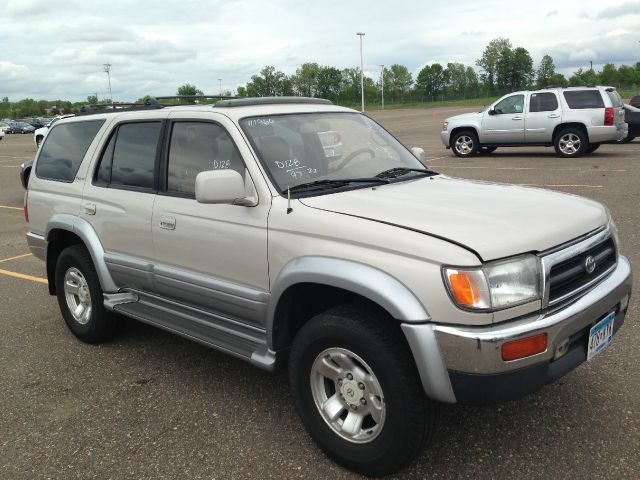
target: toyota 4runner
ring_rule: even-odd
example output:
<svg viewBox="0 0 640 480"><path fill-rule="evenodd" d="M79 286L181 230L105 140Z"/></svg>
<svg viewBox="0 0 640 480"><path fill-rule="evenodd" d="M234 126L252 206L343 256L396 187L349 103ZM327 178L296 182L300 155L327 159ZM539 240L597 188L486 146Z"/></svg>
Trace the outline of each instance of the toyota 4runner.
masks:
<svg viewBox="0 0 640 480"><path fill-rule="evenodd" d="M66 326L83 342L101 342L115 333L122 315L174 332L247 361L270 372L287 360L292 394L303 423L322 449L347 468L373 476L395 471L415 456L432 434L437 403L492 403L521 397L562 376L604 349L625 320L631 289L631 268L627 259L619 254L616 228L606 208L595 201L545 190L450 178L424 167L422 149L408 150L378 124L358 112L315 98L224 99L216 104L166 107L152 102L148 109L87 114L54 123L38 152L24 199L31 252L45 261L50 294L56 295ZM327 148L326 131L341 141L340 149Z"/></svg>
<svg viewBox="0 0 640 480"><path fill-rule="evenodd" d="M569 88L549 88L533 91L516 92L506 95L479 112L464 114L447 118L443 124L441 139L447 149L451 148L456 156L469 157L479 153L491 153L499 147L530 146L554 146L557 155L564 157L573 157L594 152L603 143L617 142L628 136L623 101L614 87L573 87Z"/></svg>

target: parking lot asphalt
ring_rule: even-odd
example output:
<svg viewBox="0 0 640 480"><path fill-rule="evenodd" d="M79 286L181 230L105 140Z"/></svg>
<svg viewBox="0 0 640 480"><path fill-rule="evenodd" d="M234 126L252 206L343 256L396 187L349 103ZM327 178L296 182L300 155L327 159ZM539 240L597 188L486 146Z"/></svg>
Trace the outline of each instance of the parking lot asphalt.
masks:
<svg viewBox="0 0 640 480"><path fill-rule="evenodd" d="M18 179L18 165L35 154L32 136L8 135L0 143L0 478L5 479L103 479L341 478L359 478L330 461L308 437L292 406L285 371L271 375L223 354L134 321L127 321L125 331L114 341L94 347L75 340L64 324L55 299L47 294L44 264L30 255L23 236L26 230L22 209L23 192ZM520 400L488 407L442 406L439 429L432 446L396 478L477 478L638 478L640 470L640 320L637 282L625 324L607 350L555 383ZM439 143L440 126L445 116L471 110L445 108L379 111L370 114L408 146L424 147L430 168L453 176L542 187L589 197L604 203L612 212L620 232L621 250L635 266L640 265L640 184L640 143L603 146L591 155L575 159L558 159L551 148L498 149L495 153L467 159L456 158Z"/></svg>

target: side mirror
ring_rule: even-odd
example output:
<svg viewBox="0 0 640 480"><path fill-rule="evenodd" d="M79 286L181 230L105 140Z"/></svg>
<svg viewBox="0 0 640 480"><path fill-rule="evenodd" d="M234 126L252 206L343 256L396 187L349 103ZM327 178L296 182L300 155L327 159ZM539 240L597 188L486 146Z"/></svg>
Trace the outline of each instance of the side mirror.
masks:
<svg viewBox="0 0 640 480"><path fill-rule="evenodd" d="M422 163L426 165L426 155L424 149L423 149L419 147L412 147L411 150L412 154Z"/></svg>
<svg viewBox="0 0 640 480"><path fill-rule="evenodd" d="M489 109L487 113L489 114L487 115L496 115L497 113L495 109Z"/></svg>
<svg viewBox="0 0 640 480"><path fill-rule="evenodd" d="M245 182L236 170L216 170L200 172L196 177L195 186L196 201L205 204L227 204L247 206L255 206L258 202L252 197L247 197L247 193Z"/></svg>

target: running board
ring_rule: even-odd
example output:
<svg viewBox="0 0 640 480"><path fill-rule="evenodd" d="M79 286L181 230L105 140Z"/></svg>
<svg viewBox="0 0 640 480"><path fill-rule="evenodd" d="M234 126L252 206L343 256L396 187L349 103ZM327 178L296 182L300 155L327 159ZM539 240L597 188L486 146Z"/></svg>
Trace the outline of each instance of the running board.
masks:
<svg viewBox="0 0 640 480"><path fill-rule="evenodd" d="M266 332L262 329L160 297L137 291L130 291L115 301L105 302L107 308L115 312L168 331L218 350L249 362L258 367L268 371L274 371L276 366L276 353L267 348Z"/></svg>

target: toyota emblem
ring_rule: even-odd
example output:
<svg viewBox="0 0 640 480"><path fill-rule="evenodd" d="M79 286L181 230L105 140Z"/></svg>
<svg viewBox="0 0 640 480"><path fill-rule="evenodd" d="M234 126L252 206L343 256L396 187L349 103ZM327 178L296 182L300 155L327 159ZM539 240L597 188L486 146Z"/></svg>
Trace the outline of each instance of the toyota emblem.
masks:
<svg viewBox="0 0 640 480"><path fill-rule="evenodd" d="M592 274L596 268L596 262L594 258L595 257L589 256L585 259L584 266L585 270L588 274Z"/></svg>

